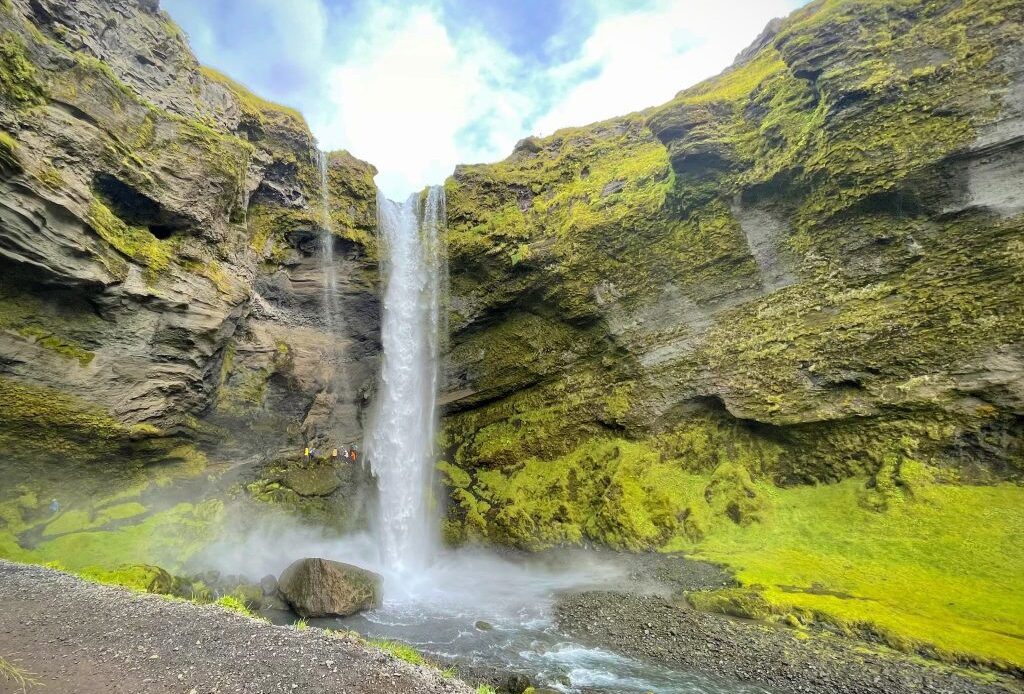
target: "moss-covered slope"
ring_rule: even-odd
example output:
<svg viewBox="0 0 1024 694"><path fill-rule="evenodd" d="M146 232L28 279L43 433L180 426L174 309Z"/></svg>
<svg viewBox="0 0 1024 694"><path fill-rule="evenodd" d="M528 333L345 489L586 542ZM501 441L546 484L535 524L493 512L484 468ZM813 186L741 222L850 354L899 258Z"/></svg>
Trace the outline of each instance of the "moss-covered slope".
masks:
<svg viewBox="0 0 1024 694"><path fill-rule="evenodd" d="M447 183L451 288L444 475L450 490L448 534L454 542L476 537L528 547L591 541L628 549L690 549L743 566L764 556L729 554L722 537L756 537L780 527L775 489L844 481L846 513L900 514L930 493L954 529L979 509L958 509L958 485L1011 485L981 487L971 503L1003 505L1024 477L1024 259L1024 197L1017 181L1024 168L1023 7L1016 1L830 0L814 2L768 30L729 70L648 111L523 142L501 163L460 167ZM956 646L985 662L1015 663L1011 641L973 631ZM1013 552L996 545L992 561L1013 574ZM930 627L888 631L911 639L941 624L922 618ZM816 579L809 571L787 585L809 590ZM1003 627L1020 636L1022 615L1016 612ZM913 562L916 567L942 564L937 554ZM850 539L831 525L838 546ZM970 543L970 528L951 543Z"/></svg>

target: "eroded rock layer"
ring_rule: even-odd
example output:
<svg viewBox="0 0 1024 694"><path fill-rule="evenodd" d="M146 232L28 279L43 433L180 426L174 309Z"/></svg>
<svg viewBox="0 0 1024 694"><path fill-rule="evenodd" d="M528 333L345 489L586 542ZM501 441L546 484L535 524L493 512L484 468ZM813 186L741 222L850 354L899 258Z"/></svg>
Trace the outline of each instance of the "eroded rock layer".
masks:
<svg viewBox="0 0 1024 694"><path fill-rule="evenodd" d="M305 442L352 442L361 436L360 410L372 383L379 341L373 167L341 151L328 156L329 195L325 213L313 139L301 114L258 98L223 75L199 65L176 26L154 1L10 0L0 4L0 391L0 441L5 449L39 457L101 462L124 456L162 459L196 454L189 442L223 445L235 457L301 450ZM322 236L332 229L340 317L325 318Z"/></svg>
<svg viewBox="0 0 1024 694"><path fill-rule="evenodd" d="M451 282L445 473L452 492L449 538L483 537L530 547L591 540L626 548L685 547L714 523L756 523L766 503L757 482L786 486L866 478L861 503L875 509L935 483L1019 480L1024 472L1024 255L1024 100L1024 7L1016 1L815 2L769 29L729 70L648 111L519 143L511 157L497 164L460 167L447 183Z"/></svg>

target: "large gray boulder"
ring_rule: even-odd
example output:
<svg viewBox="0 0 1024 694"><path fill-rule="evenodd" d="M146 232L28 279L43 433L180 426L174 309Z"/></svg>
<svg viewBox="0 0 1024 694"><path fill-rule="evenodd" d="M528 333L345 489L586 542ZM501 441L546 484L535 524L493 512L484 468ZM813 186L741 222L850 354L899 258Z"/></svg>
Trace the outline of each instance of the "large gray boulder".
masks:
<svg viewBox="0 0 1024 694"><path fill-rule="evenodd" d="M306 558L294 562L281 575L278 581L278 588L281 595L301 617L347 616L366 609L381 606L381 577L377 574L352 565L319 558Z"/></svg>

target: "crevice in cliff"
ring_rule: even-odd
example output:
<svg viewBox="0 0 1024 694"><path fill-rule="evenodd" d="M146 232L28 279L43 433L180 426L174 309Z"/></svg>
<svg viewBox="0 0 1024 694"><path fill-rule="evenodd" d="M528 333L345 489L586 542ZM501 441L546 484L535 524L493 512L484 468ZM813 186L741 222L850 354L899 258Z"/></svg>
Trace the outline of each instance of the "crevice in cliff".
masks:
<svg viewBox="0 0 1024 694"><path fill-rule="evenodd" d="M160 203L133 186L108 173L100 173L93 177L94 189L117 216L130 225L148 228L155 238L165 240L177 232L188 228L191 224L191 220L168 210Z"/></svg>

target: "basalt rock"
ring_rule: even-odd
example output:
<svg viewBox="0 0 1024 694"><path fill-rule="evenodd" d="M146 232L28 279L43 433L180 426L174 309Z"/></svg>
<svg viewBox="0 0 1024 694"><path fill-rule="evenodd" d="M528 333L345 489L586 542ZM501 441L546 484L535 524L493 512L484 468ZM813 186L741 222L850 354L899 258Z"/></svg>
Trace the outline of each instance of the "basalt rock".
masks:
<svg viewBox="0 0 1024 694"><path fill-rule="evenodd" d="M39 437L98 412L110 418L110 436L47 443L38 449L84 460L107 457L109 441L122 439L125 456L159 460L171 446L136 445L138 430L152 437L215 442L235 459L267 451L301 450L305 442L361 437L360 410L372 384L379 344L373 167L339 151L328 156L328 207L321 209L320 178L313 155L315 142L300 114L260 99L226 77L199 65L176 25L150 0L13 0L0 7L0 349L0 379L44 402L58 394L67 407L35 410ZM334 234L338 303L346 308L346 321L325 321L321 241L328 225ZM0 438L16 441L20 430L12 415L0 414Z"/></svg>
<svg viewBox="0 0 1024 694"><path fill-rule="evenodd" d="M381 576L355 566L323 559L316 558L298 560L289 566L281 575L278 582L278 588L281 595L302 618L336 616L346 616L381 605Z"/></svg>
<svg viewBox="0 0 1024 694"><path fill-rule="evenodd" d="M633 550L698 540L711 523L755 524L768 507L750 481L785 485L823 483L924 465L945 480L972 484L1024 477L1024 299L1019 250L1024 227L1024 100L1023 6L1008 0L990 3L814 3L771 25L729 70L646 112L523 141L503 163L459 167L446 185L451 288L445 394L445 476L450 492L449 540L478 536L528 547L593 540ZM689 489L686 474L703 479Z"/></svg>

